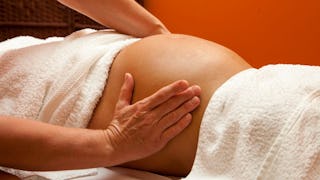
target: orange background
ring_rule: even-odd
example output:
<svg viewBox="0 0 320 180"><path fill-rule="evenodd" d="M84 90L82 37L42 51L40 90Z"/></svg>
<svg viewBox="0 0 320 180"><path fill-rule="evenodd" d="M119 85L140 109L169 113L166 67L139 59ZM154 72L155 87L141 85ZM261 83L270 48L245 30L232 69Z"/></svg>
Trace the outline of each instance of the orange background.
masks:
<svg viewBox="0 0 320 180"><path fill-rule="evenodd" d="M165 24L171 32L176 33L190 34L219 43L235 51L252 65L258 67L266 64L277 63L288 63L303 64L320 65L320 0L216 0L144 0L145 7Z"/></svg>

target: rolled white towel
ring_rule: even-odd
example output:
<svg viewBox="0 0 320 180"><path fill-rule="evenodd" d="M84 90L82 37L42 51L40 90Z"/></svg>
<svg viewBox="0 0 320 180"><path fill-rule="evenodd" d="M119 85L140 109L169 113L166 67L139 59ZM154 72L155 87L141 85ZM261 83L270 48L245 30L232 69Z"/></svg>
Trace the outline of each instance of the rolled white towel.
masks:
<svg viewBox="0 0 320 180"><path fill-rule="evenodd" d="M190 173L186 179L243 179L247 180L256 179L320 179L320 67L316 66L290 65L271 65L256 69L249 69L238 73L221 86L213 95L206 110L202 121L197 152L194 164Z"/></svg>

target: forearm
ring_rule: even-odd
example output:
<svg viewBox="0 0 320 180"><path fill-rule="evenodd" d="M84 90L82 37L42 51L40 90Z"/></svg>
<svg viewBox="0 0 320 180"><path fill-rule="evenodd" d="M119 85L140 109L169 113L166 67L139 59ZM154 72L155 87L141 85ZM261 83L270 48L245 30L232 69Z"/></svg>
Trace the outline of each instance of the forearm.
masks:
<svg viewBox="0 0 320 180"><path fill-rule="evenodd" d="M129 34L138 37L143 37L155 34L164 33L169 33L165 26L154 16L146 10L133 0L57 0L60 2L71 8L76 10L81 13L108 27L112 28L120 32L125 34Z"/></svg>
<svg viewBox="0 0 320 180"><path fill-rule="evenodd" d="M73 128L69 128L52 125L30 120L21 119L9 117L4 117L0 116L0 165L3 166L27 170L53 170L72 169L105 166L109 165L108 157L112 157L112 149L107 147L102 130L93 130Z"/></svg>

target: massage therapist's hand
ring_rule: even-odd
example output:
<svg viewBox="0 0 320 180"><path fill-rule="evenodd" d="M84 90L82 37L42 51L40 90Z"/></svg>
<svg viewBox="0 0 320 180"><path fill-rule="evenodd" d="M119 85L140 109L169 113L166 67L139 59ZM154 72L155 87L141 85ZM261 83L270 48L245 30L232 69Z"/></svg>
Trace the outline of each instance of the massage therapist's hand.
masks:
<svg viewBox="0 0 320 180"><path fill-rule="evenodd" d="M146 98L131 105L132 93L134 85L133 77L128 72L125 76L125 81L122 86L118 101L116 105L114 116L108 128L104 131L107 143L113 152L113 165L121 164L122 163L143 158L159 151L173 138L185 129L190 123L192 119L190 112L194 110L200 103L199 94L200 96L200 86L189 86L187 82L182 80L173 83L159 90L154 94Z"/></svg>

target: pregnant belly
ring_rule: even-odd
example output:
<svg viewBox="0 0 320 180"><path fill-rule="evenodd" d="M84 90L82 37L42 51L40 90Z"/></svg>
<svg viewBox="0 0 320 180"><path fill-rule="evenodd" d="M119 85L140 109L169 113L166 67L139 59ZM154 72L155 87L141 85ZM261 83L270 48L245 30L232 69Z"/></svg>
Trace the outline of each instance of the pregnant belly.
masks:
<svg viewBox="0 0 320 180"><path fill-rule="evenodd" d="M168 143L164 149L153 155L143 159L123 164L122 166L145 170L168 175L186 176L191 169L196 153L199 131L202 117L210 98L216 89L234 74L250 67L247 63L240 58L237 54L221 46L211 42L190 36L180 35L157 35L142 40L129 46L121 51L114 61L110 71L108 80L102 97L95 110L94 115L91 120L89 127L95 129L106 128L111 120L118 94L123 81L124 73L129 72L132 74L135 80L135 86L133 99L133 103L146 97L152 94L162 87L180 79L185 79L191 84L196 84L200 86L202 90L200 107L193 112L193 121L184 131Z"/></svg>

